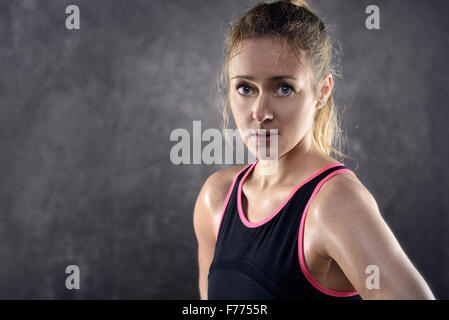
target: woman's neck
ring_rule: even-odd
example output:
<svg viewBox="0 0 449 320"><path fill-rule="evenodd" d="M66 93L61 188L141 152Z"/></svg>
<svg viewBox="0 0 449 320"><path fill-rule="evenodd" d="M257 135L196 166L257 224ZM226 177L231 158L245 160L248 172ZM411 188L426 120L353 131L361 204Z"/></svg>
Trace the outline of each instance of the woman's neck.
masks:
<svg viewBox="0 0 449 320"><path fill-rule="evenodd" d="M313 166L317 159L327 159L332 162L332 158L322 152L316 144L312 135L308 134L293 148L291 150L274 160L260 159L252 172L252 179L254 179L261 188L269 188L273 186L285 183L292 179L292 172L297 171L299 166L305 170ZM273 164L273 161L277 161L277 164Z"/></svg>

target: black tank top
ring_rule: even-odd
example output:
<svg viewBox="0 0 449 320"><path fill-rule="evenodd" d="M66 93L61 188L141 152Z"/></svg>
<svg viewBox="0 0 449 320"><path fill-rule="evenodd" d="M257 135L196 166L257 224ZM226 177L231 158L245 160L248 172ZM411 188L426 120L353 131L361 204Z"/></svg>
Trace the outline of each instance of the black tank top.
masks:
<svg viewBox="0 0 449 320"><path fill-rule="evenodd" d="M294 188L290 194L277 210L264 220L254 223L248 221L243 213L241 204L242 184L257 163L258 159L237 173L229 190L222 209L213 261L210 266L208 277L208 299L243 299L247 300L264 299L286 300L291 299L304 299L325 300L329 299L362 300L357 291L333 291L322 286L312 278L304 262L303 245L304 224L307 211L311 201L326 180L341 172L352 172L341 163L330 164L319 170L310 177Z"/></svg>

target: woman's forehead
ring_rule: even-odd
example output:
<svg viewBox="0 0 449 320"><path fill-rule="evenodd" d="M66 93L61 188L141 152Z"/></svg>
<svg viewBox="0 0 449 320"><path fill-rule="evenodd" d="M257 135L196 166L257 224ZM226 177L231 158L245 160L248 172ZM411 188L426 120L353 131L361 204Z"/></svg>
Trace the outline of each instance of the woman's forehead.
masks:
<svg viewBox="0 0 449 320"><path fill-rule="evenodd" d="M250 76L259 80L279 75L290 75L294 77L299 81L303 78L307 77L308 71L304 66L304 54L298 61L298 57L290 47L279 40L268 38L260 38L256 39L247 39L242 41L236 48L232 57L229 62L229 66L228 70L230 78L243 75Z"/></svg>

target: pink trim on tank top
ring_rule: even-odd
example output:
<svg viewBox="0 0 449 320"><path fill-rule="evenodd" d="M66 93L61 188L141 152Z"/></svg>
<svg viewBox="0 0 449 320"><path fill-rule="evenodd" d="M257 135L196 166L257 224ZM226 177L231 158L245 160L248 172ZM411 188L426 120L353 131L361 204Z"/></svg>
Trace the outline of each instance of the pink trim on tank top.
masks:
<svg viewBox="0 0 449 320"><path fill-rule="evenodd" d="M220 228L224 213L226 209L228 203L236 182L237 178L240 174L242 172L252 164L248 164L242 169L234 176L233 181L229 189L225 200L221 210L220 219L216 235L216 240L218 239L218 235L220 230Z"/></svg>
<svg viewBox="0 0 449 320"><path fill-rule="evenodd" d="M251 166L251 167L245 174L240 181L238 188L237 195L238 212L241 220L244 225L250 228L255 228L260 226L266 223L275 217L284 207L296 192L300 188L305 184L323 172L331 168L338 166L342 166L343 164L339 162L327 165L317 171L308 178L302 182L293 189L288 196L278 208L271 214L266 218L258 222L251 222L248 220L243 212L241 196L242 194L242 186L244 181L248 175L253 169L259 160L258 158Z"/></svg>
<svg viewBox="0 0 449 320"><path fill-rule="evenodd" d="M320 291L328 295L338 297L348 297L360 294L356 291L336 291L328 289L324 287L315 280L309 272L306 265L304 257L303 244L304 229L305 225L305 220L310 204L312 200L318 192L323 184L332 177L337 174L343 172L349 172L354 174L351 170L347 169L340 169L335 171L334 171L328 175L322 180L318 184L315 188L311 196L308 201L306 206L303 212L300 225L298 237L298 249L299 261L301 269L304 275L309 282L313 286Z"/></svg>

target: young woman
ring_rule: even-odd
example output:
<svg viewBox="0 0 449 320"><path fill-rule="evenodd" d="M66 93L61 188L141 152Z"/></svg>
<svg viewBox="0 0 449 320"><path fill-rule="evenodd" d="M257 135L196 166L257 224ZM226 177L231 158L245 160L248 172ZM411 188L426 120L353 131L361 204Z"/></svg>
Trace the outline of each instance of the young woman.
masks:
<svg viewBox="0 0 449 320"><path fill-rule="evenodd" d="M226 81L227 97L237 128L242 132L261 129L277 129L277 169L274 174L263 174L273 160L258 157L254 163L221 170L210 176L199 193L194 212L194 227L198 242L199 286L201 299L434 299L431 290L403 251L380 213L374 198L358 179L354 173L332 157L331 153L343 155L333 144L340 133L332 95L333 81L331 62L332 46L324 24L304 1L276 1L257 5L232 25L226 40L227 53L223 68ZM245 144L257 155L262 142L269 144L273 137L257 134L243 137ZM255 139L256 151L250 139ZM226 120L226 103L223 115Z"/></svg>

